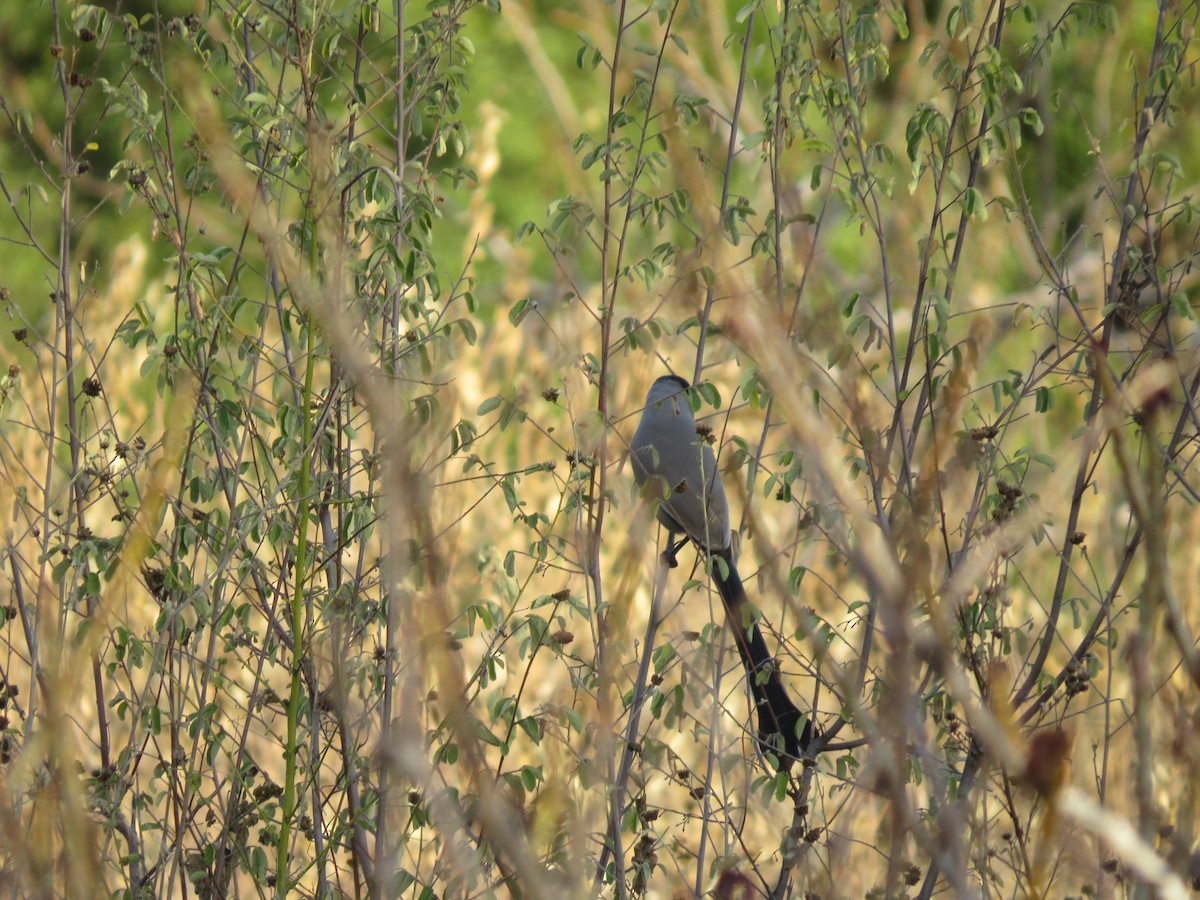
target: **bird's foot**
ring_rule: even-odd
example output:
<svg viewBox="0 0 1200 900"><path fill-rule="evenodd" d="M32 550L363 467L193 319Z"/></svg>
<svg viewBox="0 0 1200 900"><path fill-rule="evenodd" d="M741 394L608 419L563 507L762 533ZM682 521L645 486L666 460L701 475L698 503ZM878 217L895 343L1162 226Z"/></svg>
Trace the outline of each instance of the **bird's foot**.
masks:
<svg viewBox="0 0 1200 900"><path fill-rule="evenodd" d="M669 568L675 568L679 566L677 555L679 551L688 541L688 537L684 537L676 541L672 541L668 543L668 547L663 551L662 556Z"/></svg>

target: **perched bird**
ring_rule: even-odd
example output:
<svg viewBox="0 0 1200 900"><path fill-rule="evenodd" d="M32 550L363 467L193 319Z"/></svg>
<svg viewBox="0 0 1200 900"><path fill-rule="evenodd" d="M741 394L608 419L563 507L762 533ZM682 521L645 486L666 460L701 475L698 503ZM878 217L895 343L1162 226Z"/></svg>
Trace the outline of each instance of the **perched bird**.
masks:
<svg viewBox="0 0 1200 900"><path fill-rule="evenodd" d="M699 432L688 397L689 382L676 375L658 377L651 388L630 448L634 473L639 487L653 482L659 489L652 494L658 501L657 518L669 531L668 561L673 565L676 551L689 539L713 560L711 569L748 678L758 715L758 738L779 758L781 768L789 768L813 739L813 725L791 700L750 605L733 556L728 503L713 450Z"/></svg>

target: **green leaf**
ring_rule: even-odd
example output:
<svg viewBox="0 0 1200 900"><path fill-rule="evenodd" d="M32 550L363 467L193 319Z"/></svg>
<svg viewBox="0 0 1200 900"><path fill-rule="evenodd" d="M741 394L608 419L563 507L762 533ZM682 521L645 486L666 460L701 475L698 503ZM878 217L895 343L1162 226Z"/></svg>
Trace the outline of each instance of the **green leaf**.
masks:
<svg viewBox="0 0 1200 900"><path fill-rule="evenodd" d="M986 203L981 192L977 188L971 187L966 192L964 202L964 210L969 218L978 221L986 221L988 217Z"/></svg>

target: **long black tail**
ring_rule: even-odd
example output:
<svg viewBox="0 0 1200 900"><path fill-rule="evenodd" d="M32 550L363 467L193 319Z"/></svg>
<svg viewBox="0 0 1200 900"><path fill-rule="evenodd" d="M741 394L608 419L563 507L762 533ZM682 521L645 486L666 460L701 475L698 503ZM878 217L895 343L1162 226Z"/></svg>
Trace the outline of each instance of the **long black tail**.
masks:
<svg viewBox="0 0 1200 900"><path fill-rule="evenodd" d="M782 768L790 768L813 738L813 725L790 698L774 660L768 650L757 621L747 615L748 598L730 552L726 551L718 554L725 564L714 563L714 577L750 683L759 719L758 737L760 741L766 742L780 759ZM782 743L771 739L778 735Z"/></svg>

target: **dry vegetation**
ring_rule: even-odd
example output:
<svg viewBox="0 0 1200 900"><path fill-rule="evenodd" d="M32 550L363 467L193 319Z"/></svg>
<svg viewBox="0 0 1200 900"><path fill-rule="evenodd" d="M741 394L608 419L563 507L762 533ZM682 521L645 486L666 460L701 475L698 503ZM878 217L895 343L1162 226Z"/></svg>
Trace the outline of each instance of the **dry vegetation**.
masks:
<svg viewBox="0 0 1200 900"><path fill-rule="evenodd" d="M0 225L7 375L0 380L0 504L12 513L0 551L0 888L10 896L749 897L1184 895L1200 880L1200 651L1197 647L1200 345L1196 340L1196 5L1188 3L850 2L418 3L158 0L94 5L49 0L0 21ZM690 379L734 500L742 569L793 693L822 731L806 765L779 774L755 748L742 673L719 602L691 548L670 573L623 456L648 384L669 369Z"/></svg>

